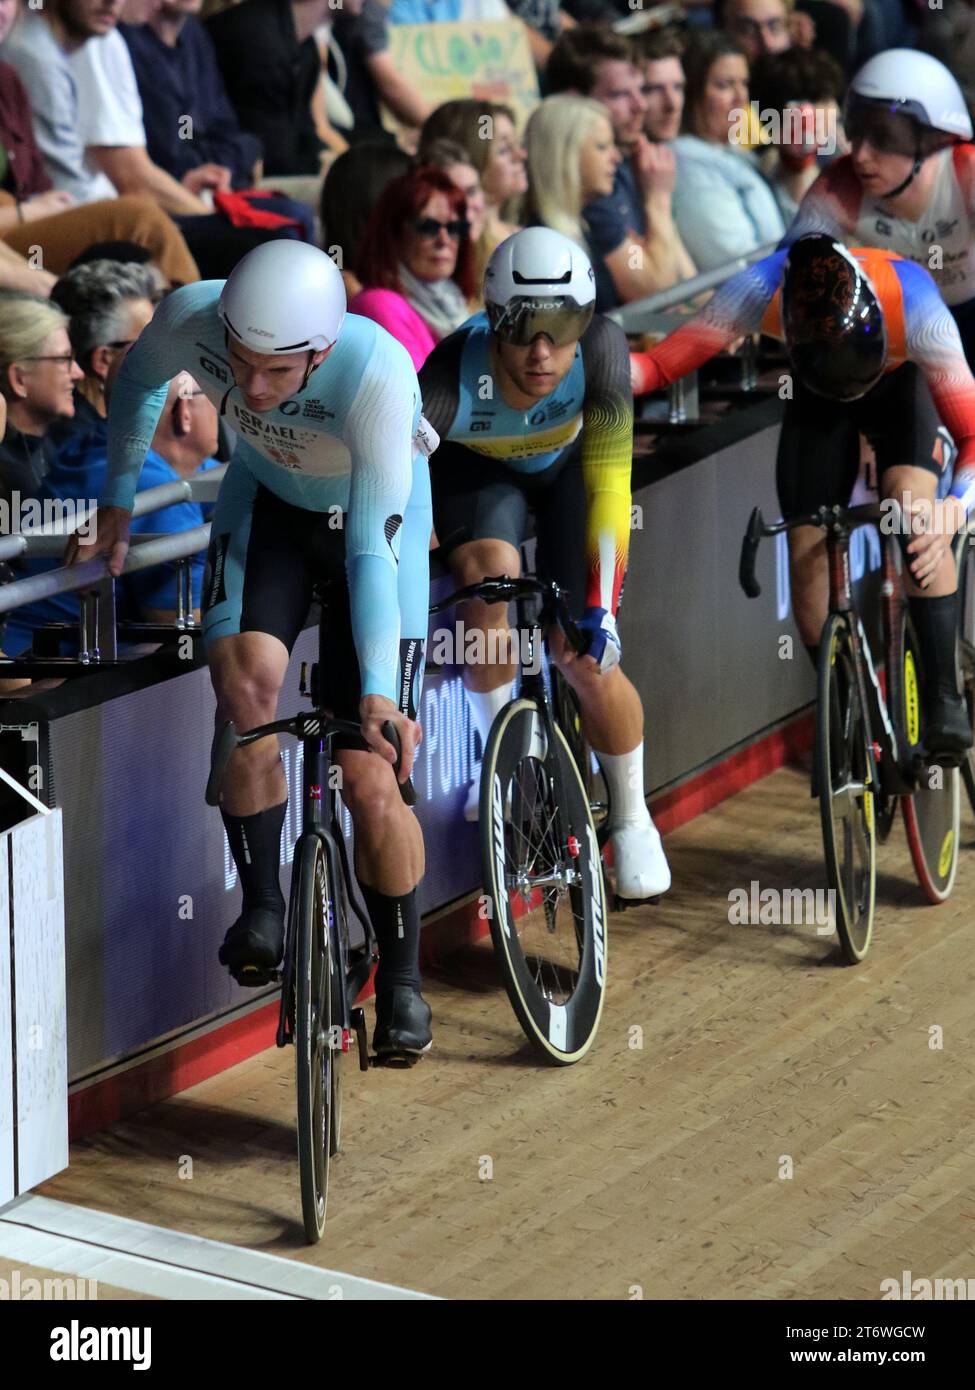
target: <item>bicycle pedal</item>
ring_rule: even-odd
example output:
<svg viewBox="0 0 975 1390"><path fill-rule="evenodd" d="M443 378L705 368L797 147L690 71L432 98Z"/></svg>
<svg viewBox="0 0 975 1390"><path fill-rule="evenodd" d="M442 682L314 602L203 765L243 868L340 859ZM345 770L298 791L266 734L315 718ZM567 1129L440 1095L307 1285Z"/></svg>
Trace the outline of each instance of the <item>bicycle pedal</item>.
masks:
<svg viewBox="0 0 975 1390"><path fill-rule="evenodd" d="M656 905L660 903L662 894L639 899L627 898L623 898L616 894L614 899L615 905L614 910L622 912L629 908L634 908L646 905Z"/></svg>
<svg viewBox="0 0 975 1390"><path fill-rule="evenodd" d="M280 983L282 978L280 969L257 965L239 965L234 967L228 967L229 973L239 986L256 988Z"/></svg>
<svg viewBox="0 0 975 1390"><path fill-rule="evenodd" d="M371 1056L369 1060L370 1065L376 1067L384 1067L394 1069L410 1069L421 1059L422 1053L403 1050L386 1052Z"/></svg>
<svg viewBox="0 0 975 1390"><path fill-rule="evenodd" d="M358 1048L360 1070L368 1071L370 1063L368 1047L367 1031L364 1011L361 1007L351 1010L351 1023L356 1036Z"/></svg>

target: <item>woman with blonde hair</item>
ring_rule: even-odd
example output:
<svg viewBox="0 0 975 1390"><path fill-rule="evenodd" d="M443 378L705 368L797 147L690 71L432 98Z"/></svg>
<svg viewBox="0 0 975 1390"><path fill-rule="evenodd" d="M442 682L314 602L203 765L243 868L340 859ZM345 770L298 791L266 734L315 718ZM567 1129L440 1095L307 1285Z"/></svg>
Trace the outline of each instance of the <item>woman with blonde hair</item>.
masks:
<svg viewBox="0 0 975 1390"><path fill-rule="evenodd" d="M74 417L74 385L83 375L76 361L68 332L68 316L44 297L7 293L0 294L0 390L7 405L7 429L0 451L0 490L8 496L16 490L25 498L32 496L49 469L54 450L49 431L57 419Z"/></svg>
<svg viewBox="0 0 975 1390"><path fill-rule="evenodd" d="M448 101L436 108L423 124L420 136L420 149L438 140L450 140L461 146L479 177L485 200L485 227L475 246L475 277L478 285L482 284L487 261L498 244L519 229L519 224L504 219L506 206L523 197L527 190L525 151L517 136L513 111L507 106L475 98L465 98Z"/></svg>
<svg viewBox="0 0 975 1390"><path fill-rule="evenodd" d="M528 225L543 225L563 233L585 249L592 263L596 282L596 312L604 312L620 302L610 272L590 242L582 209L594 200L611 194L621 155L615 143L611 121L604 105L590 98L569 94L560 94L544 99L532 114L525 131L529 173L529 191L526 210Z"/></svg>

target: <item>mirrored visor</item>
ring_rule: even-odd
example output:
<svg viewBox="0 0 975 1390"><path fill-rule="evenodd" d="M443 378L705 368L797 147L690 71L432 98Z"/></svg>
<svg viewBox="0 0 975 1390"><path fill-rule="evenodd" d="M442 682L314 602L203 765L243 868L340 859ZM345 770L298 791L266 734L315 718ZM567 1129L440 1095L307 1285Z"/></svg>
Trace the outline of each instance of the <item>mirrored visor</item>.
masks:
<svg viewBox="0 0 975 1390"><path fill-rule="evenodd" d="M505 306L487 304L486 309L492 329L500 338L517 346L528 346L538 334L546 334L555 346L561 347L579 339L587 329L593 317L594 305L581 306L570 296L540 298L520 297L512 300Z"/></svg>

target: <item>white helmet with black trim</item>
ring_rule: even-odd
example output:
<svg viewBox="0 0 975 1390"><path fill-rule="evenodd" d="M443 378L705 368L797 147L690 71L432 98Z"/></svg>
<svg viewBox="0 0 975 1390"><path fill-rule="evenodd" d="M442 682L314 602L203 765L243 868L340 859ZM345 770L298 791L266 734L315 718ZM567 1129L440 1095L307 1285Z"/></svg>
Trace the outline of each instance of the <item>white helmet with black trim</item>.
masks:
<svg viewBox="0 0 975 1390"><path fill-rule="evenodd" d="M243 257L226 281L217 307L221 321L234 338L254 352L271 355L323 350L332 346L339 336L347 308L347 298L341 274L331 257L313 245L280 238L260 245Z"/></svg>
<svg viewBox="0 0 975 1390"><path fill-rule="evenodd" d="M946 66L929 54L908 49L896 48L880 52L864 64L852 79L847 98L848 105L861 101L884 103L893 111L910 116L922 126L950 134L963 141L971 140L973 135L972 121L959 84Z"/></svg>
<svg viewBox="0 0 975 1390"><path fill-rule="evenodd" d="M503 340L525 347L539 334L546 334L557 347L579 340L588 327L594 314L596 293L593 268L583 249L563 234L546 227L532 227L519 231L502 242L493 252L485 271L484 292L485 308L492 331Z"/></svg>

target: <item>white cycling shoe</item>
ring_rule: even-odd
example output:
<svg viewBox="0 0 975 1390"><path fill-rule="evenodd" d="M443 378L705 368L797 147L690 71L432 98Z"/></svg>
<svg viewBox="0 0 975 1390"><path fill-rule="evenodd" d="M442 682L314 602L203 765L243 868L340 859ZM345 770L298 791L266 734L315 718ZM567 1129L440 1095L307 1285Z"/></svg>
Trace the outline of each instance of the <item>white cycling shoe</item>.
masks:
<svg viewBox="0 0 975 1390"><path fill-rule="evenodd" d="M659 833L648 815L645 823L625 824L611 831L609 840L613 850L617 894L620 898L638 900L656 897L671 888L671 874Z"/></svg>

